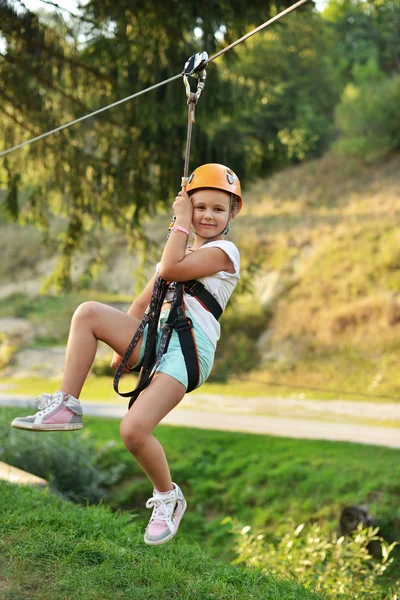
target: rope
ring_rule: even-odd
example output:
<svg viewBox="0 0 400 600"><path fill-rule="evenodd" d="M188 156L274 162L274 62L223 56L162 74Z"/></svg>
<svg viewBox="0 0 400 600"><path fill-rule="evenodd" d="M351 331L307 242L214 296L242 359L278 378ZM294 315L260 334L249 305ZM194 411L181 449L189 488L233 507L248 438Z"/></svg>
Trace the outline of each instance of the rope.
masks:
<svg viewBox="0 0 400 600"><path fill-rule="evenodd" d="M187 186L188 182L189 163L190 155L191 144L192 126L195 121L195 114L196 94L191 94L188 100L188 120L187 137L185 155L184 168L184 172L182 180L182 188Z"/></svg>
<svg viewBox="0 0 400 600"><path fill-rule="evenodd" d="M14 151L37 141L73 125L107 110L137 97L182 77L183 71L181 73L147 88L127 97L97 110L87 115L81 117L31 139L27 140L4 151L0 152L0 157L4 156ZM207 64L208 64L235 46L271 24L309 0L301 0L280 13L253 30L238 40L228 46L208 59Z"/></svg>

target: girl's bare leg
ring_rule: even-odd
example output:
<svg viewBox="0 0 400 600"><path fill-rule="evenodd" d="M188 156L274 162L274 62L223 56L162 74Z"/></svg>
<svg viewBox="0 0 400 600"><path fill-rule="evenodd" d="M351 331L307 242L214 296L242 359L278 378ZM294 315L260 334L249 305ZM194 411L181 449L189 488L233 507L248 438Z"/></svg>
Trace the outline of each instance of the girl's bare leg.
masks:
<svg viewBox="0 0 400 600"><path fill-rule="evenodd" d="M121 437L125 445L141 466L153 483L155 488L160 492L172 490L172 481L165 453L157 439L153 437L152 432L158 423L181 401L186 392L185 387L174 378L164 373L157 373L150 385L142 392L123 419L120 428Z"/></svg>
<svg viewBox="0 0 400 600"><path fill-rule="evenodd" d="M97 302L90 301L81 304L75 312L71 322L66 358L62 383L60 389L64 392L78 398L95 357L99 340L103 341L122 357L125 353L127 348L140 323L138 319L114 308ZM141 339L133 352L129 361L130 365L136 364L138 358L142 341Z"/></svg>

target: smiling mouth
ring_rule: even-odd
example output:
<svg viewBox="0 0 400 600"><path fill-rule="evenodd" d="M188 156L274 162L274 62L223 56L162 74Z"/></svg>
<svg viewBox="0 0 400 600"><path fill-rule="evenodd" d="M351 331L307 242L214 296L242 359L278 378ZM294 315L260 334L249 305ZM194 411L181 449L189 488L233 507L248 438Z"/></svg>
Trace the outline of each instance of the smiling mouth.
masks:
<svg viewBox="0 0 400 600"><path fill-rule="evenodd" d="M213 227L216 225L211 224L207 224L201 223L202 226L207 227Z"/></svg>

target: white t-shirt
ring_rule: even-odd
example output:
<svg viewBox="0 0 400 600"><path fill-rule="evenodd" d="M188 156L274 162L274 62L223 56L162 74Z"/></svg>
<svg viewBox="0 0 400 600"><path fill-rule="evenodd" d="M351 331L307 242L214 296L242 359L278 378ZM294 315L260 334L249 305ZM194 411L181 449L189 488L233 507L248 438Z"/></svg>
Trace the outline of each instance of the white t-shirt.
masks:
<svg viewBox="0 0 400 600"><path fill-rule="evenodd" d="M234 243L227 240L218 240L206 244L200 247L197 251L213 247L221 248L231 259L235 273L229 273L225 271L220 271L212 275L201 278L197 278L214 297L218 302L224 311L227 303L237 284L240 277L240 256L238 250ZM210 312L204 308L197 299L184 292L184 299L185 307L191 313L193 317L209 338L215 347L220 337L220 324ZM166 302L172 301L174 290L172 283L165 297ZM160 264L159 262L156 266L156 272L158 273Z"/></svg>

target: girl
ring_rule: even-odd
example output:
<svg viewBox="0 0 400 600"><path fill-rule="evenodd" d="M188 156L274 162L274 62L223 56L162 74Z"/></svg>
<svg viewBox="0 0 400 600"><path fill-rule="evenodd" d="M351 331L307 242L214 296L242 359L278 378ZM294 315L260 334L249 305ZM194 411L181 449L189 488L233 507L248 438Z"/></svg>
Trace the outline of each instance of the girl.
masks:
<svg viewBox="0 0 400 600"><path fill-rule="evenodd" d="M73 430L82 428L82 408L78 398L95 357L98 339L104 342L114 350L112 366L117 369L126 350L142 319L151 298L156 275L169 282L180 282L196 279L200 281L224 309L239 279L239 252L234 244L224 239L229 230L230 224L242 206L240 183L234 172L221 164L206 164L196 169L190 177L185 191L180 191L173 204L175 222L153 277L131 306L127 314L106 305L91 301L81 304L75 312L72 319L61 389L53 394L40 394L37 414L23 418L17 418L11 423L15 428L35 430ZM145 506L154 508L144 538L148 545L158 545L166 542L175 535L186 508L186 502L179 486L172 481L164 450L152 433L157 425L184 397L188 384L187 371L177 332L174 329L167 351L163 356L153 380L139 396L121 422L120 433L126 447L139 463L154 485L154 493ZM220 336L220 326L215 317L194 297L186 293L183 297L187 316L192 320L200 373L198 386L206 380L211 371L217 342ZM133 368L140 363L144 350L143 338L146 334L146 329L128 361L128 367ZM168 317L173 293L171 288L165 297L159 321L158 333ZM194 246L187 246L190 225L194 231ZM162 336L157 334L157 345Z"/></svg>

